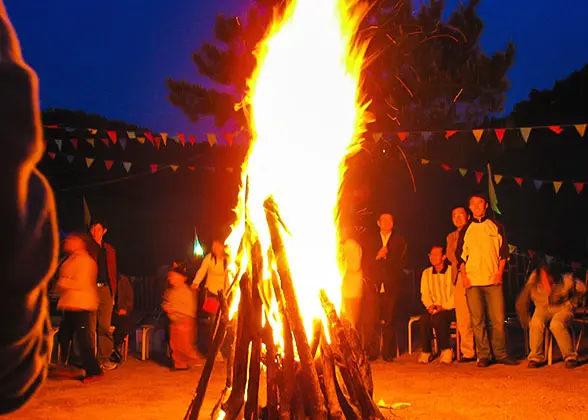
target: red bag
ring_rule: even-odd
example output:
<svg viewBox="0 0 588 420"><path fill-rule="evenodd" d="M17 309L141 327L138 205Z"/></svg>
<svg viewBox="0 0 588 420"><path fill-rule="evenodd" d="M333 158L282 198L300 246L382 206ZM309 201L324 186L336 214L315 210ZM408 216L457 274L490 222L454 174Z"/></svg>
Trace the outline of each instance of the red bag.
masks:
<svg viewBox="0 0 588 420"><path fill-rule="evenodd" d="M218 299L211 297L206 297L203 306L203 310L212 315L215 315L218 311L220 307L220 303Z"/></svg>

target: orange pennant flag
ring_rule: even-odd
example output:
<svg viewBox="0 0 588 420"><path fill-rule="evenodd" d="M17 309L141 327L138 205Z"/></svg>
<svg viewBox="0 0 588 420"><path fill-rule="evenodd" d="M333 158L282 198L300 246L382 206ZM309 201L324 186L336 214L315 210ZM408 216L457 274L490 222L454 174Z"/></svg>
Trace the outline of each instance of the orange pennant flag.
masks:
<svg viewBox="0 0 588 420"><path fill-rule="evenodd" d="M473 129L472 132L477 142L479 143L481 139L484 132L484 129Z"/></svg>
<svg viewBox="0 0 588 420"><path fill-rule="evenodd" d="M561 126L555 125L553 126L549 126L548 128L552 131L557 134L560 134L563 130Z"/></svg>
<svg viewBox="0 0 588 420"><path fill-rule="evenodd" d="M235 134L236 133L224 133L224 137L225 137L229 146L232 146L234 140Z"/></svg>
<svg viewBox="0 0 588 420"><path fill-rule="evenodd" d="M507 129L502 128L498 128L494 130L496 135L499 142L502 143L506 130Z"/></svg>
<svg viewBox="0 0 588 420"><path fill-rule="evenodd" d="M95 135L97 133L97 129L93 129L92 128L88 129L92 134L93 135Z"/></svg>
<svg viewBox="0 0 588 420"><path fill-rule="evenodd" d="M430 163L430 161L426 159L421 159L421 164L425 165Z"/></svg>
<svg viewBox="0 0 588 420"><path fill-rule="evenodd" d="M523 178L521 177L514 177L515 180L519 186L522 186L523 180Z"/></svg>
<svg viewBox="0 0 588 420"><path fill-rule="evenodd" d="M153 173L157 172L158 168L158 165L156 164L151 164L149 165L151 172L152 173Z"/></svg>
<svg viewBox="0 0 588 420"><path fill-rule="evenodd" d="M176 172L177 168L178 170L179 165L170 165L170 169L171 168L173 172Z"/></svg>
<svg viewBox="0 0 588 420"><path fill-rule="evenodd" d="M560 181L553 181L553 184L555 192L558 193L563 183Z"/></svg>
<svg viewBox="0 0 588 420"><path fill-rule="evenodd" d="M495 183L498 184L502 181L503 177L504 176L500 175L495 174L493 175Z"/></svg>
<svg viewBox="0 0 588 420"><path fill-rule="evenodd" d="M207 136L208 142L210 146L211 147L216 144L217 140L216 134L212 133L207 133Z"/></svg>
<svg viewBox="0 0 588 420"><path fill-rule="evenodd" d="M575 181L574 186L578 194L580 194L582 191L584 187L584 183L580 182L576 182Z"/></svg>
<svg viewBox="0 0 588 420"><path fill-rule="evenodd" d="M445 164L441 164L441 167L446 171L452 170L451 169L451 167Z"/></svg>
<svg viewBox="0 0 588 420"><path fill-rule="evenodd" d="M70 138L70 142L71 142L75 150L77 150L78 144L78 139L76 138Z"/></svg>
<svg viewBox="0 0 588 420"><path fill-rule="evenodd" d="M398 132L397 134L401 142L404 142L406 139L408 135L408 133L406 132Z"/></svg>
<svg viewBox="0 0 588 420"><path fill-rule="evenodd" d="M165 146L167 145L167 143L168 133L160 133L161 135L161 137Z"/></svg>
<svg viewBox="0 0 588 420"><path fill-rule="evenodd" d="M112 160L106 160L104 161L106 169L109 170L110 170L114 163L114 161Z"/></svg>
<svg viewBox="0 0 588 420"><path fill-rule="evenodd" d="M524 128L520 128L520 131L525 143L527 142L529 137L532 130L532 128L530 127L522 127Z"/></svg>
<svg viewBox="0 0 588 420"><path fill-rule="evenodd" d="M379 132L372 134L373 140L377 143L382 139L383 133Z"/></svg>
<svg viewBox="0 0 588 420"><path fill-rule="evenodd" d="M91 166L94 160L93 158L85 158L85 161L88 169Z"/></svg>
<svg viewBox="0 0 588 420"><path fill-rule="evenodd" d="M146 138L142 136L139 136L136 138L137 140L140 144L144 144L146 140Z"/></svg>
<svg viewBox="0 0 588 420"><path fill-rule="evenodd" d="M447 130L445 136L446 139L448 139L457 133L457 130Z"/></svg>
<svg viewBox="0 0 588 420"><path fill-rule="evenodd" d="M575 127L577 131L580 135L582 137L584 137L586 130L587 124L576 124Z"/></svg>
<svg viewBox="0 0 588 420"><path fill-rule="evenodd" d="M483 177L484 173L479 171L476 171L475 173L476 179L478 184L480 184L481 181Z"/></svg>
<svg viewBox="0 0 588 420"><path fill-rule="evenodd" d="M107 130L107 134L113 143L114 144L118 143L117 142L117 135L115 130Z"/></svg>
<svg viewBox="0 0 588 420"><path fill-rule="evenodd" d="M106 138L102 138L101 141L107 146L105 147L109 147L109 140Z"/></svg>
<svg viewBox="0 0 588 420"><path fill-rule="evenodd" d="M94 138L90 138L86 139L87 142L88 143L93 147L95 147L95 142Z"/></svg>

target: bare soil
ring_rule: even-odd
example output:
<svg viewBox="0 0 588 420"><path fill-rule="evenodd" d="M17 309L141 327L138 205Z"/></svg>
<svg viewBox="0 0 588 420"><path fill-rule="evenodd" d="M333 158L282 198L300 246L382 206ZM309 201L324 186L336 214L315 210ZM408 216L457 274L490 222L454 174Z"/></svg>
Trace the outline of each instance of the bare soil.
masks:
<svg viewBox="0 0 588 420"><path fill-rule="evenodd" d="M403 419L562 419L575 419L584 417L588 411L588 364L573 370L566 370L561 362L535 370L526 368L526 363L512 367L495 365L485 369L477 368L473 363L446 365L432 364L428 366L416 365L416 356L405 355L392 363L376 362L372 365L375 383L375 399L390 404L401 402L411 403L407 408L382 411L388 416ZM152 361L143 362L130 358L125 364L115 371L107 372L103 381L88 385L72 380L50 378L34 399L24 409L3 418L7 419L48 420L76 419L91 420L131 420L182 419L198 380L202 367L185 372L174 372ZM225 365L221 362L215 368L201 417L207 418L219 395L225 381Z"/></svg>

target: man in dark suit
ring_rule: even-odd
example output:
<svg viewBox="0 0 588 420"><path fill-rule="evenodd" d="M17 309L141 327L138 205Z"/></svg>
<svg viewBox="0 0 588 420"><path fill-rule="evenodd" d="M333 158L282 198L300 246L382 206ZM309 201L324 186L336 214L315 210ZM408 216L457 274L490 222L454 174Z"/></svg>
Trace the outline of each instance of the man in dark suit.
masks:
<svg viewBox="0 0 588 420"><path fill-rule="evenodd" d="M398 299L401 295L403 275L402 271L405 266L407 257L407 244L404 237L394 232L394 216L389 213L382 213L378 220L379 234L369 238L365 246L363 266L365 267L367 285L364 294L364 343L370 360L376 360L380 353L380 333L378 325L380 319L384 321L382 330L383 340L381 352L384 360L391 362L396 355L396 338L394 321L396 316Z"/></svg>

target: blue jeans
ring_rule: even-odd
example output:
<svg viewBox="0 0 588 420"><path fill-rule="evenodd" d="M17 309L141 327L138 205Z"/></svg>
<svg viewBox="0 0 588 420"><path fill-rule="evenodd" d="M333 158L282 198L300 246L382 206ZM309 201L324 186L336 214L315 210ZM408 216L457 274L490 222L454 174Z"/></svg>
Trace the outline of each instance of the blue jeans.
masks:
<svg viewBox="0 0 588 420"><path fill-rule="evenodd" d="M571 307L558 307L557 310L546 307L536 307L530 323L530 353L527 359L538 362L544 362L545 358L544 337L546 324L549 323L549 328L555 338L564 359L564 360L577 359L577 354L574 350L570 334L569 329L573 316L573 312Z"/></svg>
<svg viewBox="0 0 588 420"><path fill-rule="evenodd" d="M505 313L502 286L491 285L487 286L473 286L466 291L467 299L470 310L473 330L478 359L491 359L491 352L496 360L508 357L506 349L504 326ZM490 323L487 327L487 319Z"/></svg>

